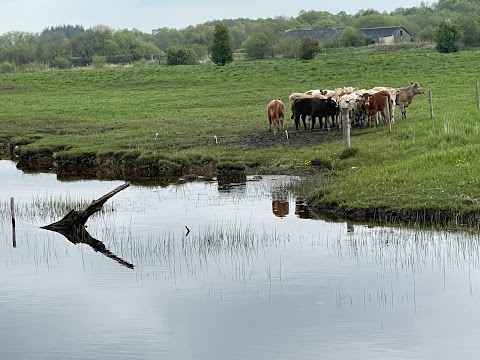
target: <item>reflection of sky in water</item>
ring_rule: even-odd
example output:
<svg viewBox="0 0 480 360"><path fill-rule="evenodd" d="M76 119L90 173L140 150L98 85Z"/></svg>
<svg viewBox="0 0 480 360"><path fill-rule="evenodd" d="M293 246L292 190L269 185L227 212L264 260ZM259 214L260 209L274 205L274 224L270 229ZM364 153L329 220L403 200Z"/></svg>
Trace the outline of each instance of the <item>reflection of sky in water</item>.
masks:
<svg viewBox="0 0 480 360"><path fill-rule="evenodd" d="M480 331L478 235L355 226L353 232L347 232L347 224L301 219L295 215L295 198L271 190L286 178L272 177L220 192L216 183L191 183L163 188L132 186L118 194L107 203L113 210L91 218L87 223L89 233L117 255L137 265L133 270L122 267L86 245L72 245L61 235L37 228L59 218L37 219L33 223L17 215L17 249L11 247L11 224L7 216L0 220L0 359L82 359L86 358L145 359L316 359L321 358L416 359L474 359L480 350L476 340ZM123 182L94 181L58 182L53 174L24 175L9 162L0 161L0 204L7 204L13 195L19 207L35 198L57 197L66 193L92 201ZM288 214L283 218L273 215L272 200L288 201ZM187 238L185 226L192 230Z"/></svg>

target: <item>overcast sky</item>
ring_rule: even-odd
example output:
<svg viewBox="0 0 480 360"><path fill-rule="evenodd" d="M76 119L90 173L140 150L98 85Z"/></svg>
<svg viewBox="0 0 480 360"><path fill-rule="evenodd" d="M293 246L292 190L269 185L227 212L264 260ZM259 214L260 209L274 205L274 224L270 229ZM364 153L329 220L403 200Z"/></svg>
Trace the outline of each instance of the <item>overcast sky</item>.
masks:
<svg viewBox="0 0 480 360"><path fill-rule="evenodd" d="M245 18L253 19L264 18L270 18L279 16L296 17L301 10L327 11L333 14L344 11L350 14L355 14L361 9L367 9L371 8L381 12L385 11L389 12L399 7L411 7L420 5L421 0L347 0L337 1L333 0L307 1L278 0L274 1L248 0L231 1L227 0L133 0L127 1L119 0L0 0L0 34L10 31L40 32L46 27L61 25L83 25L85 29L98 25L106 25L115 29L131 29L135 28L150 34L153 29L164 27L175 28L184 28L190 25L197 25L211 20Z"/></svg>

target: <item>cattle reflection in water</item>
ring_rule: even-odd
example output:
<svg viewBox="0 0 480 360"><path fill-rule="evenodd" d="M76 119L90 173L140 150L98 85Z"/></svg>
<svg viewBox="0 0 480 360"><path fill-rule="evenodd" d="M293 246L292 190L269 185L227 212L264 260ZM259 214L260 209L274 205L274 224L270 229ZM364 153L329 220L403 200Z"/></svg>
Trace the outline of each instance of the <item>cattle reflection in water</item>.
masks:
<svg viewBox="0 0 480 360"><path fill-rule="evenodd" d="M275 216L282 218L286 217L289 213L289 202L286 200L273 200L272 203L272 211Z"/></svg>
<svg viewBox="0 0 480 360"><path fill-rule="evenodd" d="M272 203L272 211L275 216L282 218L286 217L289 213L289 202L288 200L289 196L289 192L286 187L282 186L278 186L271 189Z"/></svg>
<svg viewBox="0 0 480 360"><path fill-rule="evenodd" d="M296 200L295 203L295 214L301 219L310 219L310 213L308 208L306 204L303 200Z"/></svg>

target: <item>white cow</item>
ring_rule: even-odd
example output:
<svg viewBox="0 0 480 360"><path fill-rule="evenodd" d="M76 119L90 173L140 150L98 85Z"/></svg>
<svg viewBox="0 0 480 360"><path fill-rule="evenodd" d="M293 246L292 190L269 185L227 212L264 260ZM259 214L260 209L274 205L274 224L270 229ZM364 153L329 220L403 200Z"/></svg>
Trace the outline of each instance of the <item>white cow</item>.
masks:
<svg viewBox="0 0 480 360"><path fill-rule="evenodd" d="M320 94L324 93L323 92L323 91L319 89L315 89L313 90L309 90L305 92L305 94L313 96Z"/></svg>
<svg viewBox="0 0 480 360"><path fill-rule="evenodd" d="M293 92L295 93L290 94L289 99L290 104L293 105L293 102L297 99L301 98L312 97L312 95L304 93L297 92Z"/></svg>
<svg viewBox="0 0 480 360"><path fill-rule="evenodd" d="M363 105L364 101L361 95L356 92L352 92L352 93L341 96L339 100L339 105L340 109L348 109L349 113L349 117L352 124L362 123L364 119L364 107Z"/></svg>

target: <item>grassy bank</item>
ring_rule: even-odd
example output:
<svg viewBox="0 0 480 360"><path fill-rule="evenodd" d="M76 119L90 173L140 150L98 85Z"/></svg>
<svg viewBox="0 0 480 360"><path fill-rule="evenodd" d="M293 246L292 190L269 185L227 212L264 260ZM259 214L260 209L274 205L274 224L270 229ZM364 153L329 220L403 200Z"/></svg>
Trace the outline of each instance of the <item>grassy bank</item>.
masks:
<svg viewBox="0 0 480 360"><path fill-rule="evenodd" d="M180 169L209 162L228 162L244 164L253 171L303 173L311 171L318 162L332 167L330 181L313 184L310 196L313 205L319 209L368 214L367 209L376 209L402 216L402 211L435 211L439 214L476 213L480 196L480 156L480 112L476 105L475 81L480 80L479 51L465 51L454 54L440 54L431 49L391 52L356 52L319 55L314 61L279 60L251 62L241 61L225 67L206 66L88 69L21 74L1 74L0 79L0 142L20 144L22 154L54 153L58 161L80 158L109 157L123 161L154 163L167 168ZM374 129L352 129L352 145L358 152L345 156L338 132L296 132L290 120L286 121L289 136L269 134L265 107L272 98L280 98L286 103L291 92L346 86L365 88L381 85L390 86L405 86L417 80L427 93L415 97L407 112L409 118L405 122L398 116L390 134L384 125ZM427 92L432 90L435 119L430 119Z"/></svg>

